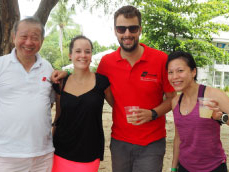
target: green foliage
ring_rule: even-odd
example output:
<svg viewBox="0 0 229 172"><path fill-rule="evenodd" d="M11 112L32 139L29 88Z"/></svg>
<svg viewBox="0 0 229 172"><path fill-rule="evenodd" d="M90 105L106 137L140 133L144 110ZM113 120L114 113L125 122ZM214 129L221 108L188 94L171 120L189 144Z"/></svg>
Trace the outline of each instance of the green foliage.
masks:
<svg viewBox="0 0 229 172"><path fill-rule="evenodd" d="M168 53L172 52L176 50L182 50L187 51L192 53L197 61L198 66L204 66L208 64L212 64L213 60L221 61L222 62L229 57L229 54L224 52L222 49L215 47L212 43L212 34L219 34L220 31L229 31L229 26L222 24L217 24L210 21L218 16L225 16L229 14L229 4L221 0L210 0L206 2L202 3L197 3L197 0L135 0L135 4L141 11L142 15L142 19L143 33L141 41L147 44L152 47L159 49Z"/></svg>
<svg viewBox="0 0 229 172"><path fill-rule="evenodd" d="M228 85L224 87L224 91L229 93L229 86Z"/></svg>
<svg viewBox="0 0 229 172"><path fill-rule="evenodd" d="M92 12L99 9L99 10L104 12L104 14L112 14L113 16L113 13L116 9L119 6L130 4L131 1L132 3L132 0L95 0L91 1L85 0L74 0L72 4L72 8L75 9L78 7L84 7L82 8L87 9L89 8L91 12ZM105 17L104 15L103 17Z"/></svg>
<svg viewBox="0 0 229 172"><path fill-rule="evenodd" d="M69 65L71 62L69 59L68 53L69 55L68 51L68 47L64 47L63 52L63 59L60 55L60 58L56 59L56 60L53 64L54 68L56 69L60 69L64 66Z"/></svg>
<svg viewBox="0 0 229 172"><path fill-rule="evenodd" d="M117 50L119 46L118 45L114 43L114 44L111 45L107 48L110 49Z"/></svg>
<svg viewBox="0 0 229 172"><path fill-rule="evenodd" d="M69 46L71 39L77 35L82 34L80 25L76 24L72 18L72 17L75 13L75 6L74 4L70 5L68 1L69 0L60 0L56 7L54 8L46 25L46 29L48 34L45 39L43 43L42 49L40 50L40 54L45 58L52 64L55 69L61 69L62 67L67 65L71 63L68 56L69 52ZM93 50L93 54L98 54L96 53L102 52L111 48L113 49L117 49L117 45L113 44L108 47L102 46L96 41L92 43L94 48ZM104 5L109 2L108 1L104 1L96 0L96 1L92 3L96 3L98 7L104 3ZM84 7L89 7L93 8L93 4L88 4ZM87 1L83 0L79 0L79 4L80 6L80 2L84 2L88 3Z"/></svg>
<svg viewBox="0 0 229 172"><path fill-rule="evenodd" d="M108 50L108 47L103 46L99 45L100 44L96 41L94 41L93 44L93 55L99 53L100 52L104 52L102 51Z"/></svg>
<svg viewBox="0 0 229 172"><path fill-rule="evenodd" d="M51 33L47 36L46 36L42 46L42 50L41 48L40 53L41 54L43 58L47 59L53 66L56 69L61 69L62 67L67 65L71 63L69 60L68 53L69 55L69 46L71 39L72 38L76 35L80 34L77 30L73 29L66 29L66 36L63 40L63 57L62 59L61 54L59 46L58 37L59 35L57 31Z"/></svg>
<svg viewBox="0 0 229 172"><path fill-rule="evenodd" d="M41 56L49 61L55 69L61 69L62 67L67 65L71 63L71 61L69 61L69 55L68 57L69 51L69 45L72 38L80 34L77 30L73 29L66 29L66 35L64 39L63 40L63 58L62 60L61 53L59 48L58 37L58 31L53 32L46 36L42 46L42 48L40 51ZM93 43L93 48L94 46L93 54L98 54L96 53L102 52L109 49L117 49L117 45L115 45L115 44L108 47L102 46L96 41L94 42ZM96 71L97 67L97 66L93 69L91 70Z"/></svg>
<svg viewBox="0 0 229 172"><path fill-rule="evenodd" d="M67 8L68 4L68 1L64 0L60 0L59 2L52 12L50 16L50 20L47 23L46 27L50 32L51 33L58 31L59 33L58 39L59 41L59 48L61 55L61 61L57 63L56 61L55 65L56 64L55 66L59 68L60 67L65 65L66 63L66 59L64 56L64 42L63 40L67 38L66 31L66 29L73 28L79 33L81 33L80 30L80 25L75 23L74 22L72 18L71 18L74 13L75 15L75 11L71 8Z"/></svg>
<svg viewBox="0 0 229 172"><path fill-rule="evenodd" d="M64 66L70 63L69 61L68 54L68 46L71 39L73 37L76 35L81 34L81 30L80 25L74 23L73 18L72 20L72 15L75 14L74 10L71 8L67 8L68 6L68 1L66 0L60 0L55 8L54 8L46 25L46 30L50 33L46 37L43 44L41 51L41 53L43 57L50 61L54 68L59 69L60 69Z"/></svg>
<svg viewBox="0 0 229 172"><path fill-rule="evenodd" d="M57 30L62 30L65 37L65 31L64 33L65 28L68 28L73 27L78 30L80 30L80 26L73 21L72 17L75 13L75 11L71 8L67 8L68 4L66 0L66 3L64 0L60 0L57 5L53 10L50 15L50 17L46 25L46 27L49 31L53 32Z"/></svg>

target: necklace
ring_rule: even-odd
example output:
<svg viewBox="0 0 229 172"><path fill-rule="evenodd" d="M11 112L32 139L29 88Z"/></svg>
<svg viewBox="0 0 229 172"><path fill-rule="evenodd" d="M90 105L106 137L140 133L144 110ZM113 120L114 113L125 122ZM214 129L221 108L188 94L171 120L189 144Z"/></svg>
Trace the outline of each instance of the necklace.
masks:
<svg viewBox="0 0 229 172"><path fill-rule="evenodd" d="M187 110L185 110L185 114L188 114L190 112Z"/></svg>

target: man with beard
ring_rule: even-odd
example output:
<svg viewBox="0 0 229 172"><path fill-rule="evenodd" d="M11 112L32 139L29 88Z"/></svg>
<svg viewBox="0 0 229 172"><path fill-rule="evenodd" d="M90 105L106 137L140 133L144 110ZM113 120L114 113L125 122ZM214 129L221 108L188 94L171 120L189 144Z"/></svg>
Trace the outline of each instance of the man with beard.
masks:
<svg viewBox="0 0 229 172"><path fill-rule="evenodd" d="M165 152L165 139L166 135L165 124L165 114L171 110L171 100L175 95L174 89L169 83L167 73L165 66L167 59L167 55L163 52L149 47L139 42L139 37L142 31L141 22L141 14L137 8L128 5L122 7L115 12L114 19L114 23L115 33L120 44L120 46L115 52L106 55L102 58L97 70L97 72L108 77L112 93L114 97L113 112L113 123L111 137L111 145L110 145L112 161L112 171L115 172L150 172L148 171L158 172L162 171L163 159ZM127 122L125 107L128 106L138 106L139 109L132 110L133 116L129 118L129 122ZM66 72L55 71L52 75L52 79L54 82L66 75Z"/></svg>
<svg viewBox="0 0 229 172"><path fill-rule="evenodd" d="M111 90L114 96L113 115L113 122L110 147L112 160L112 168L113 172L145 172L152 171L157 172L162 171L163 159L165 152L165 139L166 135L165 124L165 114L171 110L171 100L175 95L174 90L168 81L166 69L165 67L167 56L164 52L151 48L139 42L139 37L142 31L141 22L141 13L134 6L124 6L115 12L114 19L115 34L119 42L120 46L117 51L104 56L99 64L97 72L102 74L108 77L111 85ZM140 108L132 111L135 115L130 118L130 123L127 122L125 110L125 106L137 106ZM165 100L162 99L165 94Z"/></svg>

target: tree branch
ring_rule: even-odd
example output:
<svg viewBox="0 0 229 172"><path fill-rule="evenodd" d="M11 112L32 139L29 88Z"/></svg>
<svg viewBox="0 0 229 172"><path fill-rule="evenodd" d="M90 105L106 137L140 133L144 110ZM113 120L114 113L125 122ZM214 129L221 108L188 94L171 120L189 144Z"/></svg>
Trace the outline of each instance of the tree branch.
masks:
<svg viewBox="0 0 229 172"><path fill-rule="evenodd" d="M39 3L39 7L38 9L34 15L34 17L35 17L39 18L43 25L45 25L48 19L50 13L53 8L58 2L60 0L41 0L40 5Z"/></svg>

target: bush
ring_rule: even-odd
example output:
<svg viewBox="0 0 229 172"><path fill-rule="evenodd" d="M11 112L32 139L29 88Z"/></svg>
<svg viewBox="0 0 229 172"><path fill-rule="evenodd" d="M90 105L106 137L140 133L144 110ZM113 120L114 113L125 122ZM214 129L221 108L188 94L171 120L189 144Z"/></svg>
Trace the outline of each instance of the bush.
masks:
<svg viewBox="0 0 229 172"><path fill-rule="evenodd" d="M229 85L225 86L223 90L226 92L229 92L229 86L227 86Z"/></svg>

